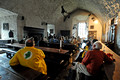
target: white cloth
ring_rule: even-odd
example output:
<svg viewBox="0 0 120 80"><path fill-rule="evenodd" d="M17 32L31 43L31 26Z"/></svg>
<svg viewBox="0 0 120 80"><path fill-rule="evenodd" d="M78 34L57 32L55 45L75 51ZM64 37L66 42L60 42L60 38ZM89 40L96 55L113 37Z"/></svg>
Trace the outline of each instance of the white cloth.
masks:
<svg viewBox="0 0 120 80"><path fill-rule="evenodd" d="M79 80L79 73L82 73L88 76L92 76L91 75L87 70L86 66L81 63L77 62L74 62L75 64L76 65L71 68L74 70L76 70L76 79L74 80Z"/></svg>

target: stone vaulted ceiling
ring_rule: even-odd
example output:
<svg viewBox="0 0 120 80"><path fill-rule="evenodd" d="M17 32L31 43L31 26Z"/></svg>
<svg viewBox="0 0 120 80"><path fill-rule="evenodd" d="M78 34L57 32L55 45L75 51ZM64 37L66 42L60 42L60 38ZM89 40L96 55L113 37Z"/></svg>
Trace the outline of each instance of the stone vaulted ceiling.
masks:
<svg viewBox="0 0 120 80"><path fill-rule="evenodd" d="M68 12L71 12L75 10L76 9L84 9L90 12L91 13L95 14L101 21L105 21L112 17L116 16L119 10L119 8L120 0L0 0L0 8L3 8L11 11L18 14L18 15L27 17L28 15L31 16L37 17L41 20L42 20L53 23L54 22L61 17L63 17L63 15L61 13L61 6L63 5L65 10ZM27 19L33 19L31 18L33 17L29 18ZM0 13L2 14L1 10Z"/></svg>

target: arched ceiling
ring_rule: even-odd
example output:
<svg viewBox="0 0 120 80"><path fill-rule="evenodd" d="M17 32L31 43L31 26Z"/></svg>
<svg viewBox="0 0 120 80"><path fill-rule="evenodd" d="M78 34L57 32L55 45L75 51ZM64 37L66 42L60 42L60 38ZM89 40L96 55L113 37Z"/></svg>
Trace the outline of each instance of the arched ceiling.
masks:
<svg viewBox="0 0 120 80"><path fill-rule="evenodd" d="M74 11L76 9L83 9L89 11L89 12L94 14L102 21L106 21L111 18L117 15L117 14L119 10L119 6L120 0L0 0L0 8L3 8L11 11L23 16L27 17L28 15L28 14L35 17L39 17L39 18L44 20L48 22L53 22L60 18L60 17L64 17L63 16L61 13L61 6L63 5L65 10L70 13Z"/></svg>
<svg viewBox="0 0 120 80"><path fill-rule="evenodd" d="M82 16L81 15L73 17L79 21L83 21L87 20L88 16Z"/></svg>

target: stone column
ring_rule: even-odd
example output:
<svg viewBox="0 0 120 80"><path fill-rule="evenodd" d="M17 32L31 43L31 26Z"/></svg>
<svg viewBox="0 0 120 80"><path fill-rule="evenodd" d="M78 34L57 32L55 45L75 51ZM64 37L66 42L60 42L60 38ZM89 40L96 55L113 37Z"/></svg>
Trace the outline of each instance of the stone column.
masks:
<svg viewBox="0 0 120 80"><path fill-rule="evenodd" d="M105 42L105 37L106 29L105 31L106 27L106 25L105 22L102 26L102 42Z"/></svg>
<svg viewBox="0 0 120 80"><path fill-rule="evenodd" d="M23 19L22 17L24 16L19 16L18 14L17 21L17 33L18 41L22 40L24 36L24 27L26 23L25 18Z"/></svg>

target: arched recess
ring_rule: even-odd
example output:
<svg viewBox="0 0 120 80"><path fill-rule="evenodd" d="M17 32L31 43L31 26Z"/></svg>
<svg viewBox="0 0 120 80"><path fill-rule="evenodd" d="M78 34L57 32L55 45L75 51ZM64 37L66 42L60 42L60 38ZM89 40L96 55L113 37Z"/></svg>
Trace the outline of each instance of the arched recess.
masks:
<svg viewBox="0 0 120 80"><path fill-rule="evenodd" d="M79 24L78 26L79 23L84 23L82 22L86 23L86 30L89 31L84 34L88 34L88 38L87 39L95 38L101 41L102 39L102 28L103 30L102 25L99 19L93 14L87 11L83 10L81 11L77 11L73 14L72 21L71 32L71 36L73 36L77 37L78 35L78 28ZM95 21L98 21L96 24ZM75 33L76 31L76 35Z"/></svg>
<svg viewBox="0 0 120 80"><path fill-rule="evenodd" d="M73 27L79 23L80 22L86 22L87 24L88 30L91 31L96 31L94 30L98 31L97 38L98 40L102 40L102 31L103 27L102 29L102 24L99 18L96 17L93 13L86 10L81 9L77 9L75 10L70 13L68 13L70 14L66 16L70 16L70 18L66 18L65 22L64 19L64 17L62 17L57 20L55 25L57 26L56 29L57 32L59 32L59 30L70 30L70 36L72 36L73 32L72 34ZM94 25L94 29L90 29L91 24L92 25ZM94 20L98 20L98 23L96 24L95 25Z"/></svg>

